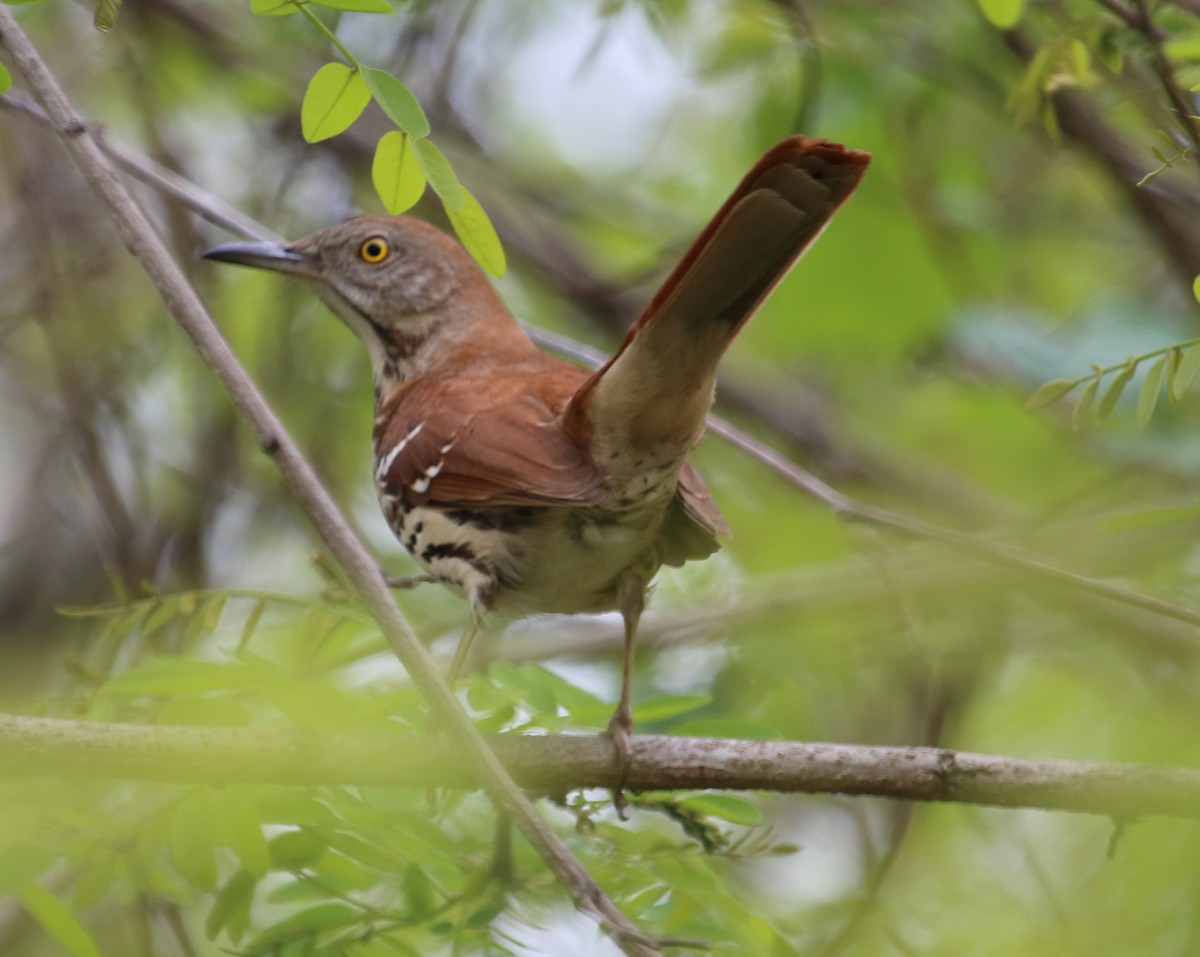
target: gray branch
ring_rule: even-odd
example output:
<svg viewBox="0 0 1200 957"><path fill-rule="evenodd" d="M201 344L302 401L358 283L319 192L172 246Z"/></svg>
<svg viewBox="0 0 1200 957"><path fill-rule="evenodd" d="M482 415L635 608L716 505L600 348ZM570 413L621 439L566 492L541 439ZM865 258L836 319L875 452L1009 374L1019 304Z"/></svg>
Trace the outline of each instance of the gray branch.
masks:
<svg viewBox="0 0 1200 957"><path fill-rule="evenodd" d="M1029 760L924 747L899 747L634 735L627 784L631 790L719 789L841 794L1095 814L1123 820L1152 816L1200 818L1200 769L1120 763ZM482 787L484 775L462 746L431 735L368 731L326 732L132 725L0 715L0 763L8 774L151 780L215 785L245 783L473 788ZM523 787L552 795L584 787L611 788L619 784L620 774L610 741L598 736L506 734L488 737L489 746Z"/></svg>

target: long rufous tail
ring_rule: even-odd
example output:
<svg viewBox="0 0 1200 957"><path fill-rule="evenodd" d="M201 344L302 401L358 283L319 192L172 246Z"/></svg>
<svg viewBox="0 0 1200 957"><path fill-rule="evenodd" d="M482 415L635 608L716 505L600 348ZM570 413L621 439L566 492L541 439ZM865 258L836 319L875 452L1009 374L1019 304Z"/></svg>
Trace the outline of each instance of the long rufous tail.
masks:
<svg viewBox="0 0 1200 957"><path fill-rule="evenodd" d="M651 448L678 442L687 447L699 437L712 398L717 362L736 334L815 239L860 182L871 156L825 140L794 136L776 145L759 160L708 224L626 336L619 350L576 394L567 413L568 426L589 434L596 448Z"/></svg>

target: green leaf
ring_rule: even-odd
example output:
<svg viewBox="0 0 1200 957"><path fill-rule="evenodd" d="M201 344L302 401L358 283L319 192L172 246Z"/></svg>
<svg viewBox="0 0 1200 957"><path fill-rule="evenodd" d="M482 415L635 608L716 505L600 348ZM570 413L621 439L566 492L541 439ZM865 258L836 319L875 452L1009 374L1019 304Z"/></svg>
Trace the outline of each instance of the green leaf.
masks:
<svg viewBox="0 0 1200 957"><path fill-rule="evenodd" d="M455 232L473 258L489 273L499 279L506 271L506 256L495 229L483 208L469 191L460 186L464 200L460 208L452 209L447 205L447 213Z"/></svg>
<svg viewBox="0 0 1200 957"><path fill-rule="evenodd" d="M1195 298L1200 302L1200 274L1193 281L1192 291ZM1196 89L1200 89L1199 85Z"/></svg>
<svg viewBox="0 0 1200 957"><path fill-rule="evenodd" d="M994 26L1000 29L1009 29L1015 26L1021 17L1024 6L1024 0L977 0L979 8L986 19Z"/></svg>
<svg viewBox="0 0 1200 957"><path fill-rule="evenodd" d="M420 104L404 84L387 72L379 69L367 68L364 72L364 79L370 93L388 116L402 130L415 139L427 137L431 128Z"/></svg>
<svg viewBox="0 0 1200 957"><path fill-rule="evenodd" d="M327 846L326 840L316 832L307 828L279 834L270 841L269 848L272 863L275 868L283 870L299 869L309 864L324 852Z"/></svg>
<svg viewBox="0 0 1200 957"><path fill-rule="evenodd" d="M1141 387L1137 403L1136 420L1139 429L1146 429L1157 403L1162 386L1166 364L1167 357L1163 355L1150 369Z"/></svg>
<svg viewBox="0 0 1200 957"><path fill-rule="evenodd" d="M221 890L207 916L205 923L205 933L208 940L214 940L223 929L234 944L238 943L248 927L251 906L256 882L252 875L243 870L236 873Z"/></svg>
<svg viewBox="0 0 1200 957"><path fill-rule="evenodd" d="M45 872L57 859L56 855L40 847L26 842L19 841L0 847L0 895L7 894L30 882Z"/></svg>
<svg viewBox="0 0 1200 957"><path fill-rule="evenodd" d="M1032 412L1048 406L1068 393L1078 384L1078 380L1064 379L1059 378L1045 383L1036 390L1026 402L1026 411Z"/></svg>
<svg viewBox="0 0 1200 957"><path fill-rule="evenodd" d="M662 697L643 702L634 707L634 723L650 723L666 720L704 708L713 700L708 694L682 694Z"/></svg>
<svg viewBox="0 0 1200 957"><path fill-rule="evenodd" d="M100 952L95 941L76 919L66 904L54 894L36 884L30 883L21 888L19 895L26 910L44 929L53 938L75 957L100 957Z"/></svg>
<svg viewBox="0 0 1200 957"><path fill-rule="evenodd" d="M171 818L168 840L172 860L176 869L185 879L199 890L208 891L215 887L217 879L216 861L210 841L212 834L212 817L209 796L206 791L195 791L177 805Z"/></svg>
<svg viewBox="0 0 1200 957"><path fill-rule="evenodd" d="M1181 524L1200 519L1200 506L1165 506L1135 510L1102 517L1098 526L1106 531L1130 531Z"/></svg>
<svg viewBox="0 0 1200 957"><path fill-rule="evenodd" d="M1191 385L1200 369L1200 344L1189 347L1183 351L1177 367L1173 369L1174 375L1171 385L1172 398L1177 402L1181 400Z"/></svg>
<svg viewBox="0 0 1200 957"><path fill-rule="evenodd" d="M301 107L301 121L303 136L310 143L319 142L343 132L357 119L370 99L371 93L360 72L340 63L328 63L319 69L309 82Z"/></svg>
<svg viewBox="0 0 1200 957"><path fill-rule="evenodd" d="M1080 395L1072 414L1071 426L1074 431L1078 431L1084 424L1095 400L1100 380L1100 375L1098 372L1088 383Z"/></svg>
<svg viewBox="0 0 1200 957"><path fill-rule="evenodd" d="M1125 387L1132 378L1136 370L1137 362L1135 357L1130 357L1125 366L1120 370L1107 387L1098 407L1097 417L1102 421L1108 418L1123 392Z"/></svg>
<svg viewBox="0 0 1200 957"><path fill-rule="evenodd" d="M753 721L730 718L693 718L675 725L670 730L671 735L752 740L781 740L784 736L781 731L773 727Z"/></svg>
<svg viewBox="0 0 1200 957"><path fill-rule="evenodd" d="M298 912L291 915L265 929L253 939L248 948L252 953L267 949L263 945L293 937L308 937L332 928L354 925L359 921L360 912L355 908L343 903L325 903Z"/></svg>
<svg viewBox="0 0 1200 957"><path fill-rule="evenodd" d="M271 856L262 829L262 822L250 803L240 791L230 788L222 791L215 799L215 806L224 844L233 850L250 876L257 879L262 878L271 868Z"/></svg>
<svg viewBox="0 0 1200 957"><path fill-rule="evenodd" d="M452 168L442 152L429 139L415 139L412 144L422 168L430 184L441 199L448 213L461 208L465 200L465 192Z"/></svg>
<svg viewBox="0 0 1200 957"><path fill-rule="evenodd" d="M0 62L0 93L3 93L11 89L13 82L11 75L7 68Z"/></svg>
<svg viewBox="0 0 1200 957"><path fill-rule="evenodd" d="M259 16L284 16L299 13L299 5L293 0L250 0L250 7L253 14Z"/></svg>
<svg viewBox="0 0 1200 957"><path fill-rule="evenodd" d="M119 12L122 0L97 0L93 19L94 25L100 32L108 32L115 25Z"/></svg>
<svg viewBox="0 0 1200 957"><path fill-rule="evenodd" d="M393 215L398 215L409 209L420 199L426 188L426 177L418 162L408 135L400 131L391 131L382 136L377 145L372 166L372 182L386 210Z"/></svg>
<svg viewBox="0 0 1200 957"><path fill-rule="evenodd" d="M731 795L706 794L687 797L678 802L679 806L699 815L721 819L731 823L749 826L762 824L763 816L759 807L746 799Z"/></svg>
<svg viewBox="0 0 1200 957"><path fill-rule="evenodd" d="M387 0L310 0L315 4L326 7L347 11L386 14L395 13Z"/></svg>

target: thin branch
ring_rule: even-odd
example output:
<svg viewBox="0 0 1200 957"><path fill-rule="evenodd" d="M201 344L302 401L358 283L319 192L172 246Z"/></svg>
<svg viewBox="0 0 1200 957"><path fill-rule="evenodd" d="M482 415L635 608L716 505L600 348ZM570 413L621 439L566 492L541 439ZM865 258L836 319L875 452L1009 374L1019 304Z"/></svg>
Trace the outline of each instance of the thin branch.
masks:
<svg viewBox="0 0 1200 957"><path fill-rule="evenodd" d="M633 790L723 789L842 794L1096 814L1124 820L1149 816L1200 818L1200 769L1141 764L1029 760L925 747L899 747L637 735L632 738L632 763L626 780L612 760L612 744L601 736L504 734L488 737L489 746L524 787L554 793L580 788L612 788L623 781ZM8 774L168 781L214 785L244 783L472 788L482 785L481 768L460 746L434 735L371 731L325 732L114 724L0 714L0 759Z"/></svg>
<svg viewBox="0 0 1200 957"><path fill-rule="evenodd" d="M78 168L109 213L123 242L151 278L171 313L224 386L240 412L255 433L260 445L274 460L294 496L307 511L319 534L344 570L396 654L441 721L447 724L480 774L489 795L508 813L579 907L612 933L625 954L647 957L660 953L610 901L543 819L476 730L390 595L376 562L353 533L330 496L242 367L147 219L125 187L52 74L7 7L0 5L0 46L17 75L34 94ZM609 759L617 766L612 746Z"/></svg>
<svg viewBox="0 0 1200 957"><path fill-rule="evenodd" d="M1174 69L1164 47L1165 35L1154 26L1145 0L1133 0L1136 8L1135 22L1131 24L1145 39L1150 49L1152 64L1183 133L1192 146L1200 150L1200 126L1194 116L1195 106L1189 102L1177 80Z"/></svg>

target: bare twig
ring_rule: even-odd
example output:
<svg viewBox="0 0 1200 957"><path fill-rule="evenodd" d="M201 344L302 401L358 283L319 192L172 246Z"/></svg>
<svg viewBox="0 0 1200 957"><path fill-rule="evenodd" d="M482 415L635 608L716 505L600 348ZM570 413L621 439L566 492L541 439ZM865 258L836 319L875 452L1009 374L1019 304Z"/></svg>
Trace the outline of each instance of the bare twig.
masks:
<svg viewBox="0 0 1200 957"><path fill-rule="evenodd" d="M710 788L869 795L898 799L1079 812L1126 819L1150 816L1200 817L1200 769L1140 764L1028 760L923 747L898 747L634 735L627 787L633 790ZM348 784L462 788L480 787L484 774L478 763L441 737L393 732L323 732L112 724L0 714L0 760L8 773L206 783ZM554 792L587 787L611 788L623 782L607 741L590 736L508 734L488 737L489 745L524 787Z"/></svg>
<svg viewBox="0 0 1200 957"><path fill-rule="evenodd" d="M86 180L108 211L123 242L144 267L171 312L230 395L245 420L253 429L262 448L274 459L291 490L350 579L391 646L440 719L449 726L481 773L481 779L492 798L506 810L577 904L611 932L625 953L645 957L659 952L614 905L541 817L489 748L438 673L433 662L392 599L375 561L355 536L328 493L237 360L200 301L168 253L149 221L117 177L114 169L38 53L7 8L0 5L0 45L12 67L35 96Z"/></svg>

